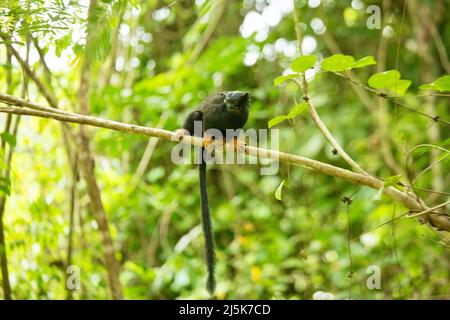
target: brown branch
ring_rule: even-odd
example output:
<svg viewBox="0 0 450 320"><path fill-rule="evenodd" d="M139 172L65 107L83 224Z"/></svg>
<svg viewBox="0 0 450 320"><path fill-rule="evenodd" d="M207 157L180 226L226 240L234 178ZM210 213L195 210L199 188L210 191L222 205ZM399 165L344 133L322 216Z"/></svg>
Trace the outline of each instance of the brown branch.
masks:
<svg viewBox="0 0 450 320"><path fill-rule="evenodd" d="M4 227L3 220L6 202L7 194L3 194L0 199L0 265L2 277L2 286L4 298L6 300L12 300L11 287L9 278L8 261L6 247ZM3 170L0 170L0 174L5 177L9 177L9 160L4 158L6 153L6 140L2 138L1 141L1 148L2 154L4 159L2 159L5 164L5 173L3 173ZM8 68L6 74L6 90L8 93L11 91L12 77L12 73L10 68ZM12 119L12 115L8 114L6 119L4 132L9 134ZM12 59L10 50L6 49L6 63L11 65ZM12 147L11 146L10 155L12 152Z"/></svg>
<svg viewBox="0 0 450 320"><path fill-rule="evenodd" d="M383 193L397 202L399 202L412 211L421 211L429 209L422 202L416 199L415 195L408 192L404 192L392 187L384 187L384 183L381 179L368 175L358 173L315 160L300 156L274 150L261 148L250 146L244 146L244 151L247 155L280 161L312 169L323 174L343 179L354 184L366 186L378 190L382 189ZM15 106L7 107L0 107L0 112L9 113L54 119L60 121L72 123L83 124L128 133L155 137L171 141L179 141L178 135L173 132L161 129L152 128L129 124L96 117L68 112L64 114L52 112L52 108L42 106L3 94L0 94L0 101ZM442 214L430 213L423 217L422 221L426 222L440 230L444 230L450 232L450 217ZM187 136L182 138L182 142L198 146L204 145L202 139L197 137ZM226 146L227 150L232 150L233 146ZM27 105L27 108L19 107L14 107ZM46 108L48 111L41 111Z"/></svg>

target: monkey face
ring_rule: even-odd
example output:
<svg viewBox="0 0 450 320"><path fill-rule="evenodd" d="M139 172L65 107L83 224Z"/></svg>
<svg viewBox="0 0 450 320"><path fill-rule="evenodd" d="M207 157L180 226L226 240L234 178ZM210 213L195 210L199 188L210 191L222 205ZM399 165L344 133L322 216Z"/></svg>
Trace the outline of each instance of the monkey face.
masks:
<svg viewBox="0 0 450 320"><path fill-rule="evenodd" d="M224 97L224 102L228 110L229 111L233 112L245 110L247 107L248 109L249 101L249 95L247 92L239 91L229 91L222 94L226 97Z"/></svg>

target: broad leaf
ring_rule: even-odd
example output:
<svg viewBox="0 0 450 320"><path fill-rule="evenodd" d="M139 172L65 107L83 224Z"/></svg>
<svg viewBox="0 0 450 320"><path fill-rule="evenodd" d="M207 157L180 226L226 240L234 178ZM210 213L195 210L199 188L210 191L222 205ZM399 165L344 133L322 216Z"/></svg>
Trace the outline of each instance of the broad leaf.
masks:
<svg viewBox="0 0 450 320"><path fill-rule="evenodd" d="M398 80L395 84L392 89L389 89L394 92L396 96L402 96L404 95L411 84L411 81L409 80Z"/></svg>
<svg viewBox="0 0 450 320"><path fill-rule="evenodd" d="M386 71L378 73L377 73L371 76L368 81L369 86L376 89L388 89L394 86L396 81L400 80L401 76L399 71L395 70L388 70L390 71Z"/></svg>
<svg viewBox="0 0 450 320"><path fill-rule="evenodd" d="M318 58L314 55L304 55L294 60L291 65L291 69L296 72L304 72L314 66Z"/></svg>
<svg viewBox="0 0 450 320"><path fill-rule="evenodd" d="M396 96L403 96L411 84L410 80L401 79L401 73L397 70L388 70L388 71L377 73L371 76L368 81L369 86L376 89L385 89L395 93Z"/></svg>
<svg viewBox="0 0 450 320"><path fill-rule="evenodd" d="M428 84L424 84L420 86L419 85L419 89L430 89L443 92L444 91L450 91L450 75L446 75L438 79L433 82Z"/></svg>
<svg viewBox="0 0 450 320"><path fill-rule="evenodd" d="M353 64L355 63L355 61L354 57L347 55L340 54L336 54L334 55L324 59L321 64L321 66L322 70L327 71L339 72L351 69Z"/></svg>

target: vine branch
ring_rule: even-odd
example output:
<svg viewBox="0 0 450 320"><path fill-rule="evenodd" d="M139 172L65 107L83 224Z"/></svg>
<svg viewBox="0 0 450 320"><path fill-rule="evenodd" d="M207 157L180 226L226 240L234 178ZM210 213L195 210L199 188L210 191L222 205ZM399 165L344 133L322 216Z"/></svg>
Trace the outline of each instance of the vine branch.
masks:
<svg viewBox="0 0 450 320"><path fill-rule="evenodd" d="M301 84L295 80L295 82L303 92L303 99L308 105L311 116L313 120L316 124L319 129L332 146L336 151L338 155L342 157L355 171L363 174L368 175L368 173L357 163L352 158L340 145L331 133L328 128L325 124L321 119L315 107L312 103L308 95L308 85L305 72L301 72L301 77L302 81ZM302 46L302 37L301 28L298 15L295 6L295 0L292 0L293 6L293 14L297 39L300 55L301 56L303 55Z"/></svg>

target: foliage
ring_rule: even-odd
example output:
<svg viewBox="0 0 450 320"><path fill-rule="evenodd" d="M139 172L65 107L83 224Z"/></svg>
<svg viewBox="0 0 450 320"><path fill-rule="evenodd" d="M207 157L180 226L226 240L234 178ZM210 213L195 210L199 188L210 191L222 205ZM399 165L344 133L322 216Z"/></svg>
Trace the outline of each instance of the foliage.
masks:
<svg viewBox="0 0 450 320"><path fill-rule="evenodd" d="M54 92L62 108L77 111L80 68L84 58L89 62L91 76L90 105L93 115L124 122L173 130L181 126L185 116L211 92L222 90L241 90L251 92L250 118L245 128L265 129L275 127L280 130L280 150L350 169L337 155L310 118L308 106L299 87L305 72L311 101L335 138L364 169L403 191L410 183L430 207L448 200L450 146L448 126L402 107L399 101L414 110L448 120L450 116L448 95L450 78L434 41L420 42L425 27L415 22L414 12L434 11L433 18L443 40L450 38L450 23L443 13L450 11L450 4L443 2L444 9L433 11L434 1L417 2L421 9L408 13L401 27L402 1L391 1L392 7L384 13L382 30L366 28L366 7L379 1L322 1L317 8L308 0L295 1L300 14L304 56L300 56L289 1L230 1L215 31L207 38L213 15L211 1L98 1L91 44L86 46L87 7L76 1L16 1L0 1L0 29L24 55L27 42L31 49L29 62L36 73ZM284 163L276 175L260 176L260 165L211 165L208 171L209 191L217 253L217 299L312 299L318 291L330 293L336 298L347 298L351 279L353 299L410 299L449 298L449 247L433 229L405 216L407 210L374 190ZM120 277L126 299L207 298L200 217L197 167L173 164L170 157L173 145L165 141L158 142L142 175L135 176L148 145L148 139L107 130L90 130L97 178L121 270ZM19 299L66 299L66 266L68 246L71 175L60 124L46 119L22 118L17 137L2 133L3 148L15 147L10 178L0 179L0 196L8 195L3 219L13 297ZM81 289L74 292L75 299L102 299L110 297L100 235L89 202L85 182L81 179L77 185L72 263L81 268ZM15 62L0 61L0 92L4 93L9 70L12 74L12 95L22 95L23 69ZM366 286L368 266L381 267L382 289L373 291ZM28 99L47 105L35 84L29 78ZM29 36L37 38L52 73L49 77ZM408 155L408 151L420 144L439 146L416 149ZM7 55L4 43L0 47L1 60ZM342 197L351 197L351 206L341 202ZM205 40L198 57L192 55ZM444 40L444 49L450 53L450 44ZM7 164L2 150L2 171ZM428 192L440 185L440 193ZM352 263L348 255L349 237ZM389 155L397 166L390 166ZM439 165L431 165L437 158Z"/></svg>

